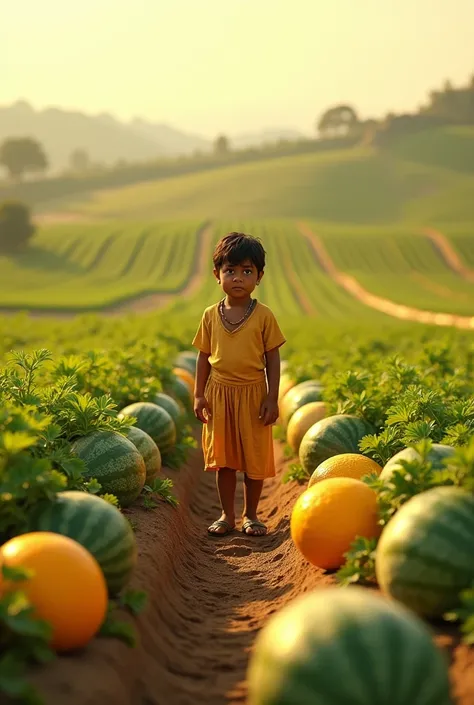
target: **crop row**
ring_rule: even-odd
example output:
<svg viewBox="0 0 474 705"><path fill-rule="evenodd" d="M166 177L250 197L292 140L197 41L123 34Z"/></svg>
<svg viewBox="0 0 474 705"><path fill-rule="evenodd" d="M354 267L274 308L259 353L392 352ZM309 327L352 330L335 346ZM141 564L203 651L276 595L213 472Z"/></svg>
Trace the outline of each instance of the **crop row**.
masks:
<svg viewBox="0 0 474 705"><path fill-rule="evenodd" d="M147 292L170 292L178 290L185 284L193 269L199 235L199 225L195 223L151 224L140 226L100 225L53 227L41 230L31 249L15 257L0 257L0 306L67 308L99 308L108 304Z"/></svg>

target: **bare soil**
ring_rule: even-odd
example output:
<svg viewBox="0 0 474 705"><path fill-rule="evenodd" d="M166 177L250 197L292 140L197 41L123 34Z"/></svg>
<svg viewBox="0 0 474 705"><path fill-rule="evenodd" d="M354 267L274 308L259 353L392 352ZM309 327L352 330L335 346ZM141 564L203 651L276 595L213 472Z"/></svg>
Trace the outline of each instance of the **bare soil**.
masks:
<svg viewBox="0 0 474 705"><path fill-rule="evenodd" d="M45 695L46 705L175 705L243 705L246 701L246 668L256 634L272 613L303 592L334 583L334 577L312 567L298 554L290 539L289 520L294 501L302 489L293 483L283 485L280 478L286 466L277 446L277 477L266 483L260 515L268 524L271 533L264 538L248 537L238 531L223 538L208 537L206 528L219 514L213 475L202 472L202 454L196 450L190 463L179 471L170 471L180 503L178 510L162 503L157 510L133 509L132 514L138 525L139 563L133 586L149 591L150 604L138 621L140 644L134 651L114 640L95 639L82 654L61 658L38 673L34 681ZM459 644L455 631L442 626L437 629L437 642L451 654L453 686L457 705L471 705L474 701L474 651Z"/></svg>

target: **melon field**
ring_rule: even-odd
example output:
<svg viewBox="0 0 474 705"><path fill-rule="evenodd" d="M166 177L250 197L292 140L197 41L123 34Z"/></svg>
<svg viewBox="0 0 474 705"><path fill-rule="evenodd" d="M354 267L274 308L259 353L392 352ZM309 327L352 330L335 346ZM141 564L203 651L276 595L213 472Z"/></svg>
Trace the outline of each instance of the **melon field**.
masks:
<svg viewBox="0 0 474 705"><path fill-rule="evenodd" d="M302 155L77 196L67 202L46 205L30 249L0 260L0 703L168 705L473 705L474 693L474 261L472 199L455 200L473 187L468 161L471 132L456 130L408 140L387 156L363 149L353 154ZM211 272L213 244L230 229L260 236L267 252L267 268L257 295L277 316L288 340L283 349L278 423L273 427L277 476L265 483L259 512L269 534L254 538L237 529L225 537L209 537L205 528L220 514L214 475L204 472L199 429L192 411L196 355L190 344L204 308L218 301L221 293ZM239 485L237 517L244 499Z"/></svg>

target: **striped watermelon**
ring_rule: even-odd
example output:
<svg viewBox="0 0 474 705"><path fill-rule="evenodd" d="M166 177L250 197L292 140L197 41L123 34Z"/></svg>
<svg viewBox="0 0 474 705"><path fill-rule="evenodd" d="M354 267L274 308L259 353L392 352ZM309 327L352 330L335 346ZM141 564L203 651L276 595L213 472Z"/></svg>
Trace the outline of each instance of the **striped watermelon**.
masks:
<svg viewBox="0 0 474 705"><path fill-rule="evenodd" d="M186 411L191 411L192 407L192 400L189 391L189 389L185 382L174 375L172 379L165 387L164 392L166 393L178 401Z"/></svg>
<svg viewBox="0 0 474 705"><path fill-rule="evenodd" d="M110 493L115 495L122 507L127 507L138 497L144 485L146 474L145 464L141 455L131 441L119 434L111 431L97 431L79 439L73 444L73 450L77 456L83 460L87 469L86 477L96 478L102 486L102 493Z"/></svg>
<svg viewBox="0 0 474 705"><path fill-rule="evenodd" d="M400 463L401 460L410 461L422 459L420 455L414 448L409 447L404 449L391 458L385 465L379 478L385 482L389 481L394 471L404 472L404 468ZM439 470L444 468L444 460L454 455L456 451L453 447L441 444L433 444L431 449L428 455L428 459L434 469Z"/></svg>
<svg viewBox="0 0 474 705"><path fill-rule="evenodd" d="M135 426L131 426L127 432L127 437L135 446L142 456L145 463L146 474L145 483L150 484L160 471L162 466L162 461L160 451L157 445L147 433Z"/></svg>
<svg viewBox="0 0 474 705"><path fill-rule="evenodd" d="M147 433L154 441L157 445L161 453L162 457L172 450L176 442L176 426L170 414L164 409L156 404L148 402L140 402L129 405L120 411L119 418L130 416L137 418L136 426Z"/></svg>
<svg viewBox="0 0 474 705"><path fill-rule="evenodd" d="M321 401L322 395L322 387L320 383L313 380L309 380L296 385L287 392L281 401L280 416L283 426L286 428L293 415L298 409L311 402Z"/></svg>
<svg viewBox="0 0 474 705"><path fill-rule="evenodd" d="M187 370L194 376L196 375L197 357L197 353L193 351L184 351L179 353L175 359L174 363L176 367Z"/></svg>
<svg viewBox="0 0 474 705"><path fill-rule="evenodd" d="M350 415L333 415L321 420L312 426L304 436L301 442L299 452L300 463L308 474L312 474L319 464L330 457L345 453L360 453L359 442L364 436L375 433L375 429L366 421L356 416Z"/></svg>
<svg viewBox="0 0 474 705"><path fill-rule="evenodd" d="M154 398L154 403L167 411L170 415L174 422L177 430L183 424L184 416L183 412L180 406L176 400L168 394L162 393L158 393Z"/></svg>
<svg viewBox="0 0 474 705"><path fill-rule="evenodd" d="M474 497L471 493L456 487L436 487L413 497L401 507L382 532L376 552L376 576L382 591L403 603L418 614L433 617L439 616L457 605L460 591L471 586L474 580Z"/></svg>
<svg viewBox="0 0 474 705"><path fill-rule="evenodd" d="M58 494L54 501L35 506L28 518L28 531L48 531L60 534L76 540L94 556L102 569L110 594L114 595L124 588L129 581L137 559L136 540L130 524L118 509L99 497L81 491L66 491Z"/></svg>
<svg viewBox="0 0 474 705"><path fill-rule="evenodd" d="M269 619L257 637L248 672L248 705L450 705L450 685L447 659L434 643L430 629L418 618L400 605L361 588L351 587L344 589L332 587L314 590L295 599Z"/></svg>

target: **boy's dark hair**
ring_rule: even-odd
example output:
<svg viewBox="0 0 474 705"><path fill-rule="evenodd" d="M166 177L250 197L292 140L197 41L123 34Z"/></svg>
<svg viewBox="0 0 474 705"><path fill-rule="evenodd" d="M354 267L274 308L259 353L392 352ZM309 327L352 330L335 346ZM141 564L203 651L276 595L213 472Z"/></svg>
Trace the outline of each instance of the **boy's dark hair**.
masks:
<svg viewBox="0 0 474 705"><path fill-rule="evenodd" d="M216 270L220 270L224 263L228 263L232 265L236 265L240 264L246 260L250 260L257 269L258 272L263 272L265 265L265 257L266 253L260 240L259 239L243 233L237 232L232 232L222 238L216 245L213 256L213 263Z"/></svg>

